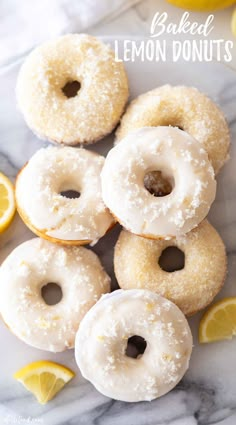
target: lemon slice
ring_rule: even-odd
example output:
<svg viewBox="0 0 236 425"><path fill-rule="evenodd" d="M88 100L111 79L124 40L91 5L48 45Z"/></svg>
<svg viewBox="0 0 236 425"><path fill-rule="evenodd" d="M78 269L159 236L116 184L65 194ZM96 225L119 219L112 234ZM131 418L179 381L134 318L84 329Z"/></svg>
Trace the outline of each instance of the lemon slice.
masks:
<svg viewBox="0 0 236 425"><path fill-rule="evenodd" d="M236 0L168 0L168 2L178 7L191 10L208 11L226 8L234 4Z"/></svg>
<svg viewBox="0 0 236 425"><path fill-rule="evenodd" d="M232 17L231 25L232 31L235 37L236 35L236 7L233 12Z"/></svg>
<svg viewBox="0 0 236 425"><path fill-rule="evenodd" d="M230 298L225 298L211 306L206 312L203 316L200 322L199 331L199 343L205 343L212 342L227 339L232 339L233 336L236 335L236 297L228 297Z"/></svg>
<svg viewBox="0 0 236 425"><path fill-rule="evenodd" d="M0 233L4 231L10 224L13 218L16 209L15 205L14 190L13 186L11 182L4 174L0 173Z"/></svg>
<svg viewBox="0 0 236 425"><path fill-rule="evenodd" d="M49 361L37 361L27 365L19 370L14 374L14 378L23 384L28 390L34 394L37 399L39 403L44 404L50 400L75 376L74 372L62 365Z"/></svg>

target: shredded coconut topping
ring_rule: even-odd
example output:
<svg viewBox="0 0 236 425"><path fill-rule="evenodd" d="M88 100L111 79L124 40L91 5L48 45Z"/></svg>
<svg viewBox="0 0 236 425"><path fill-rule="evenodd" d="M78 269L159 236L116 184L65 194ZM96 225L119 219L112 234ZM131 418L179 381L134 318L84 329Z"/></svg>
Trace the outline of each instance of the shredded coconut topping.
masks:
<svg viewBox="0 0 236 425"><path fill-rule="evenodd" d="M216 185L213 169L204 150L194 138L185 132L173 127L147 127L135 131L127 136L108 153L102 172L102 194L105 203L123 226L134 233L152 238L178 236L189 231L205 218L215 197ZM165 197L155 197L144 187L144 180L146 173L157 170L162 172L174 182L172 192Z"/></svg>
<svg viewBox="0 0 236 425"><path fill-rule="evenodd" d="M222 112L213 101L193 87L177 86L164 85L141 95L131 102L122 118L121 123L116 133L118 142L131 132L139 128L147 126L178 126L194 137L206 151L216 174L229 158L228 151L229 150L230 138L229 128ZM188 161L190 157L185 156L184 160Z"/></svg>
<svg viewBox="0 0 236 425"><path fill-rule="evenodd" d="M140 290L132 290L124 291L120 290L108 296L104 296L88 313L81 324L76 338L75 351L77 363L84 377L92 382L103 394L116 399L127 401L151 400L164 394L176 385L187 369L192 347L192 337L187 321L181 312L175 305L150 291ZM143 354L136 359L130 358L125 354L128 340L132 335L140 335L146 340L147 347Z"/></svg>
<svg viewBox="0 0 236 425"><path fill-rule="evenodd" d="M100 175L104 162L104 157L81 148L63 147L47 147L36 152L19 174L16 184L16 197L18 210L24 221L37 232L43 235L67 241L79 241L83 243L94 242L104 235L114 222L113 218L104 204L101 194L101 186ZM61 192L71 189L75 190L80 193L80 198L70 199L61 195Z"/></svg>
<svg viewBox="0 0 236 425"><path fill-rule="evenodd" d="M115 273L119 286L124 289L132 289L138 287L141 289L148 289L161 295L169 299L177 305L182 310L185 315L191 315L199 310L204 308L212 301L223 285L226 273L227 265L227 258L224 244L220 236L206 219L200 225L190 232L177 238L172 238L167 241L162 239L158 240L152 240L134 235L125 230L121 232L115 248L114 263ZM184 268L175 272L169 273L162 269L158 262L163 251L167 248L172 246L179 248L185 255L185 261Z"/></svg>
<svg viewBox="0 0 236 425"><path fill-rule="evenodd" d="M103 269L98 258L92 251L82 247L64 247L49 243L48 241L35 238L20 245L9 255L0 268L1 285L0 290L0 308L4 320L14 334L30 345L42 349L50 351L61 351L74 346L75 335L81 320L94 303L98 301L102 294L109 292L110 288L110 279ZM47 305L41 294L41 288L50 282L58 283L61 287L63 296L61 301L54 305Z"/></svg>
<svg viewBox="0 0 236 425"><path fill-rule="evenodd" d="M39 137L60 143L72 145L80 143L92 143L110 133L118 122L128 98L128 83L126 73L122 62L115 61L114 53L111 48L92 36L83 34L68 34L45 43L35 49L27 58L21 68L17 83L17 97L18 103L28 125ZM74 81L80 82L80 88L76 96L67 98L62 90L66 84Z"/></svg>

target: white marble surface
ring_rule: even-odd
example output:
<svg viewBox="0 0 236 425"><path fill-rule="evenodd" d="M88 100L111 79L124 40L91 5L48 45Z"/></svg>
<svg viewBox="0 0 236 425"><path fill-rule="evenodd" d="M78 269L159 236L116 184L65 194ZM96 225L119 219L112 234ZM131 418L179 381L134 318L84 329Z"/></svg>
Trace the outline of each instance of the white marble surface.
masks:
<svg viewBox="0 0 236 425"><path fill-rule="evenodd" d="M236 381L235 362L236 340L201 346L197 344L197 332L200 313L189 320L194 336L194 348L189 371L182 382L170 394L150 403L128 404L111 400L99 394L90 383L83 380L75 364L72 350L59 354L50 354L29 347L17 339L4 325L0 322L0 339L1 343L0 358L1 369L0 392L0 423L16 424L41 423L45 425L129 425L180 425L213 424L232 425L236 423ZM127 69L130 79L132 97L156 86L166 83L194 85L210 95L223 109L231 126L232 140L231 160L219 176L217 198L210 212L210 218L221 234L227 246L229 269L226 284L218 298L228 295L236 295L236 239L235 222L236 204L235 181L235 164L236 112L235 108L236 92L236 74L228 68L216 63L187 65L166 63L136 63L127 63ZM13 64L7 68L1 70L0 101L0 128L1 132L0 145L0 169L14 180L17 171L34 152L43 145L27 128L15 106L14 87L19 64ZM20 367L31 361L42 359L50 359L63 363L75 370L78 375L55 399L45 406L40 406L26 390L12 378L12 374ZM0 262L17 244L33 236L17 216L13 225L0 239ZM115 242L119 229L115 228L93 248L101 258L109 274L113 277L111 245ZM108 150L109 141L102 141L93 148L104 152Z"/></svg>

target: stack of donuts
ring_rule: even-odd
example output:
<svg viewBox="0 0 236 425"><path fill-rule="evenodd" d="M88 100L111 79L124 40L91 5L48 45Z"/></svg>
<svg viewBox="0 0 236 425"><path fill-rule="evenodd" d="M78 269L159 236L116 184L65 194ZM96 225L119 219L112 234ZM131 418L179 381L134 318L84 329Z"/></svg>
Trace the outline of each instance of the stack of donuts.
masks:
<svg viewBox="0 0 236 425"><path fill-rule="evenodd" d="M17 83L17 102L28 126L41 138L55 143L36 152L20 171L16 181L16 199L18 212L24 222L37 236L15 248L2 264L0 271L0 308L3 319L11 331L24 342L39 349L56 352L75 347L75 357L81 373L102 393L118 400L131 401L152 400L168 392L180 381L188 367L192 348L192 335L185 315L190 315L206 307L221 289L225 278L227 262L224 245L218 233L206 219L216 194L216 175L227 160L230 139L228 127L222 112L211 100L194 88L165 85L142 95L132 101L125 111L128 95L128 80L123 64L116 61L112 49L95 38L84 34L69 34L41 45L28 56L21 68ZM82 245L93 245L118 222L123 226L115 247L114 264L115 273L120 289L110 293L110 279L96 254ZM169 247L177 247L184 253L185 263L183 269L172 272L165 271L159 264L162 252ZM106 158L86 148L112 132L119 122L115 143ZM50 282L58 282L62 291L62 300L54 305L47 305L42 296L42 289ZM134 338L142 339L143 353L129 355L129 346L135 350Z"/></svg>

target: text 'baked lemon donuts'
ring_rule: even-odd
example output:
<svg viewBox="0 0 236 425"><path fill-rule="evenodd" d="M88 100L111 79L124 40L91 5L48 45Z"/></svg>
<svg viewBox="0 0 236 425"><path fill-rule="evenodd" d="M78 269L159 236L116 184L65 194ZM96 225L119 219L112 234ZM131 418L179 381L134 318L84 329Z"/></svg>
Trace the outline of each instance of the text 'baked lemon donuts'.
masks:
<svg viewBox="0 0 236 425"><path fill-rule="evenodd" d="M184 234L198 225L206 216L215 197L216 189L216 182L214 176L214 171L209 161L205 151L194 138L185 132L173 127L146 127L129 134L108 153L101 175L102 179L102 195L105 203L116 218L125 228L133 233L149 238L168 238ZM169 182L171 186L171 191L167 196L155 197L147 190L144 183L146 175L153 171L159 171Z"/></svg>
<svg viewBox="0 0 236 425"><path fill-rule="evenodd" d="M103 296L98 302L87 314L81 322L75 341L75 355L77 363L83 376L94 384L97 390L109 397L128 402L135 402L154 399L165 394L177 385L188 368L192 347L192 336L188 323L183 314L175 304L150 291L144 290L118 290L109 295ZM128 356L128 345L133 337L142 338L145 342L144 352L135 358Z"/></svg>
<svg viewBox="0 0 236 425"><path fill-rule="evenodd" d="M141 95L132 101L128 107L123 117L116 133L117 141L121 140L130 132L142 127L149 126L165 126L169 125L180 128L187 132L195 138L207 152L210 161L214 169L217 174L229 157L228 152L229 151L230 137L229 128L223 113L215 103L205 95L193 87L164 85Z"/></svg>
<svg viewBox="0 0 236 425"><path fill-rule="evenodd" d="M167 240L149 240L133 234L124 230L120 234L115 248L114 263L115 273L119 286L124 289L147 289L155 292L169 299L173 302L181 309L184 314L189 315L193 314L209 305L222 287L225 279L227 266L227 258L224 244L218 233L208 221L204 220L199 226L185 235ZM183 254L183 262L181 257L176 270L172 265L173 261L177 256L177 251L168 254L168 250L173 247L178 248ZM165 252L167 259L164 264L164 258Z"/></svg>
<svg viewBox="0 0 236 425"><path fill-rule="evenodd" d="M81 320L88 310L94 305L101 295L110 291L110 279L104 270L97 256L92 251L82 247L61 247L39 238L35 238L22 244L15 248L3 263L0 269L0 309L4 322L15 335L26 343L37 348L53 352L57 352L74 347L75 336ZM62 297L56 305L48 305L45 301L41 292L44 287L51 282L61 287Z"/></svg>
<svg viewBox="0 0 236 425"><path fill-rule="evenodd" d="M38 150L19 173L16 182L16 199L18 212L27 226L37 235L55 242L72 245L78 245L90 243L94 243L106 233L114 224L113 218L104 204L101 194L101 186L100 175L104 162L104 157L90 151L81 148L63 147L49 147ZM66 195L72 191L72 200Z"/></svg>
<svg viewBox="0 0 236 425"><path fill-rule="evenodd" d="M39 137L60 143L72 145L80 143L94 143L112 131L118 122L126 104L128 96L128 82L123 63L115 61L115 55L111 48L92 36L84 34L69 34L45 43L35 49L26 59L20 70L16 90L18 104L28 125Z"/></svg>

